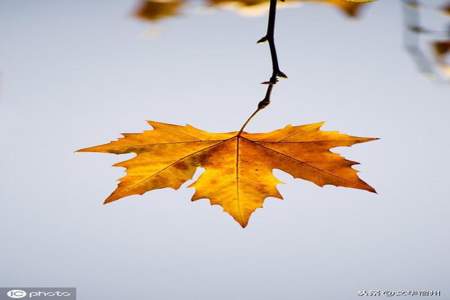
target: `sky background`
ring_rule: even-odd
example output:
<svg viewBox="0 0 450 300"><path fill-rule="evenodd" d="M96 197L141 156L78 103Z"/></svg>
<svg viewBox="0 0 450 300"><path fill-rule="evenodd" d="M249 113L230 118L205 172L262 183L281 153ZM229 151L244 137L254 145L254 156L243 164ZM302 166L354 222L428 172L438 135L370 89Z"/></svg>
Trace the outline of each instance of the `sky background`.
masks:
<svg viewBox="0 0 450 300"><path fill-rule="evenodd" d="M276 38L281 68L290 77L275 86L271 104L248 125L248 132L271 131L285 125L326 121L325 129L337 130L354 135L381 137L379 141L333 150L361 163L360 176L377 189L378 194L330 186L322 188L279 171L274 172L287 184L279 185L284 201L269 199L253 215L247 228L243 229L217 206L211 207L207 200L190 203L193 190L184 187L177 191L166 189L124 199L106 206L101 205L125 171L110 165L132 157L73 152L78 149L114 140L122 132L139 132L148 129L146 120L192 125L210 131L236 131L263 96L266 88L258 83L267 79L271 71L268 46L255 43L266 31L266 17L244 18L230 11L212 13L193 7L182 16L154 25L131 18L136 1L0 0L0 218L0 286L75 286L80 300L105 299L209 300L280 299L288 300L359 299L358 290L441 290L442 296L450 297L450 243L449 124L449 86L422 76L402 45L402 13L399 1L381 0L367 8L360 19L350 20L331 6L311 5L281 10L277 19ZM160 34L152 36L156 25Z"/></svg>

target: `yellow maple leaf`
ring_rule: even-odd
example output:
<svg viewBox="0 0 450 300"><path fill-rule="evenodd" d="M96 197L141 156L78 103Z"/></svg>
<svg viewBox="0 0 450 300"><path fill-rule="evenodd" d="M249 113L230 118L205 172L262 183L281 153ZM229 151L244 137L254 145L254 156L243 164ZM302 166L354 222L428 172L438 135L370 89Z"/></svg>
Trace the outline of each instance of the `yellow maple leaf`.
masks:
<svg viewBox="0 0 450 300"><path fill-rule="evenodd" d="M247 225L251 214L258 208L262 208L264 200L268 197L282 198L276 186L281 182L273 175L273 169L280 169L295 177L310 181L320 186L328 184L365 190L375 192L373 188L359 178L356 170L351 167L357 163L346 159L328 149L374 140L374 138L354 137L334 131L320 131L321 123L298 126L289 126L267 133L250 133L244 132L212 133L201 130L188 125L182 126L149 121L153 129L142 133L123 134L122 138L106 144L78 150L80 152L99 152L119 154L136 153L135 158L114 165L127 168L127 175L122 178L117 188L104 202L108 203L130 195L143 194L148 191L168 187L177 189L194 175L198 166L206 169L191 186L196 190L191 200L209 199L212 205L219 205L243 227Z"/></svg>

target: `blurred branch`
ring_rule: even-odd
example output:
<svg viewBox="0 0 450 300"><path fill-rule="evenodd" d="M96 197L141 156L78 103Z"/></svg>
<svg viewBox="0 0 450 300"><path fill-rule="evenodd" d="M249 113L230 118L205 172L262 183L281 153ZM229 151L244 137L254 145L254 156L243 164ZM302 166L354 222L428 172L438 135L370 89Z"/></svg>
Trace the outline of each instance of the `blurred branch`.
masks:
<svg viewBox="0 0 450 300"><path fill-rule="evenodd" d="M446 68L443 56L447 53L439 53L440 57L433 58L426 54L427 51L421 48L422 37L432 39L432 47L436 48L436 43L440 43L439 45L446 43L450 40L450 24L448 21L445 30L436 30L423 25L421 21L421 10L426 9L430 12L439 12L448 17L448 9L450 6L450 1L448 0L446 2L443 6L439 7L423 1L415 0L402 0L404 20L404 42L406 50L408 51L416 64L420 72L429 75L433 75L434 78L440 77L443 79L441 75L447 76L444 74L439 74L438 69L443 67Z"/></svg>

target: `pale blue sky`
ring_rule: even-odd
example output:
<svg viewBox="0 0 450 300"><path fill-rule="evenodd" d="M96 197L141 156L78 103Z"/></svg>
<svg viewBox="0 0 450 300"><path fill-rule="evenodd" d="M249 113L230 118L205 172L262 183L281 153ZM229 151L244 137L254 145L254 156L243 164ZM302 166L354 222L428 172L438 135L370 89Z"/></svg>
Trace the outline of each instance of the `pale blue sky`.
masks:
<svg viewBox="0 0 450 300"><path fill-rule="evenodd" d="M271 73L267 45L255 45L266 29L266 18L243 18L231 12L201 13L194 9L183 16L158 25L161 32L157 38L148 38L151 25L130 18L135 1L0 0L0 64L1 80L0 103L1 165L0 186L0 286L76 286L81 300L100 299L217 300L278 299L290 300L359 299L357 291L363 289L440 289L447 298L450 294L449 191L449 86L431 81L420 73L402 46L402 23L400 2L391 0L380 0L365 11L360 20L349 20L330 6L312 5L279 11L276 35L280 64L290 78L280 82L274 91L272 104L249 125L248 131L262 132L293 124L326 121L325 129L338 130L355 135L381 137L380 141L334 150L362 163L359 167L361 177L377 189L378 195L356 190L331 187L320 188L275 170L286 184L279 186L285 201L267 200L264 209L256 211L245 231L217 206L211 207L207 200L190 203L191 189L160 190L102 206L103 199L114 189L124 170L110 166L126 157L95 154L74 154L74 150L114 139L122 132L138 132L147 129L146 120L193 125L209 131L237 130L264 94L264 86L258 85Z"/></svg>

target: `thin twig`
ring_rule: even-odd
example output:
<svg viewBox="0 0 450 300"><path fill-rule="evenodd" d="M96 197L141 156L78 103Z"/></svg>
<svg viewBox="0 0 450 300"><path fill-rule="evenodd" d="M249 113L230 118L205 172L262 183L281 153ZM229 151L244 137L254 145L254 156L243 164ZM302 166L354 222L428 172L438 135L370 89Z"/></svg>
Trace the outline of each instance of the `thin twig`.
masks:
<svg viewBox="0 0 450 300"><path fill-rule="evenodd" d="M287 76L280 70L278 60L275 44L274 36L275 28L275 24L277 5L277 0L270 0L268 23L267 32L265 36L258 41L258 43L268 42L270 49L272 64L272 74L269 80L262 83L268 85L265 96L258 104L257 108L250 116L245 122L238 133L238 136L240 136L247 125L256 114L270 104L272 90L274 85L278 82L278 77L287 78Z"/></svg>

